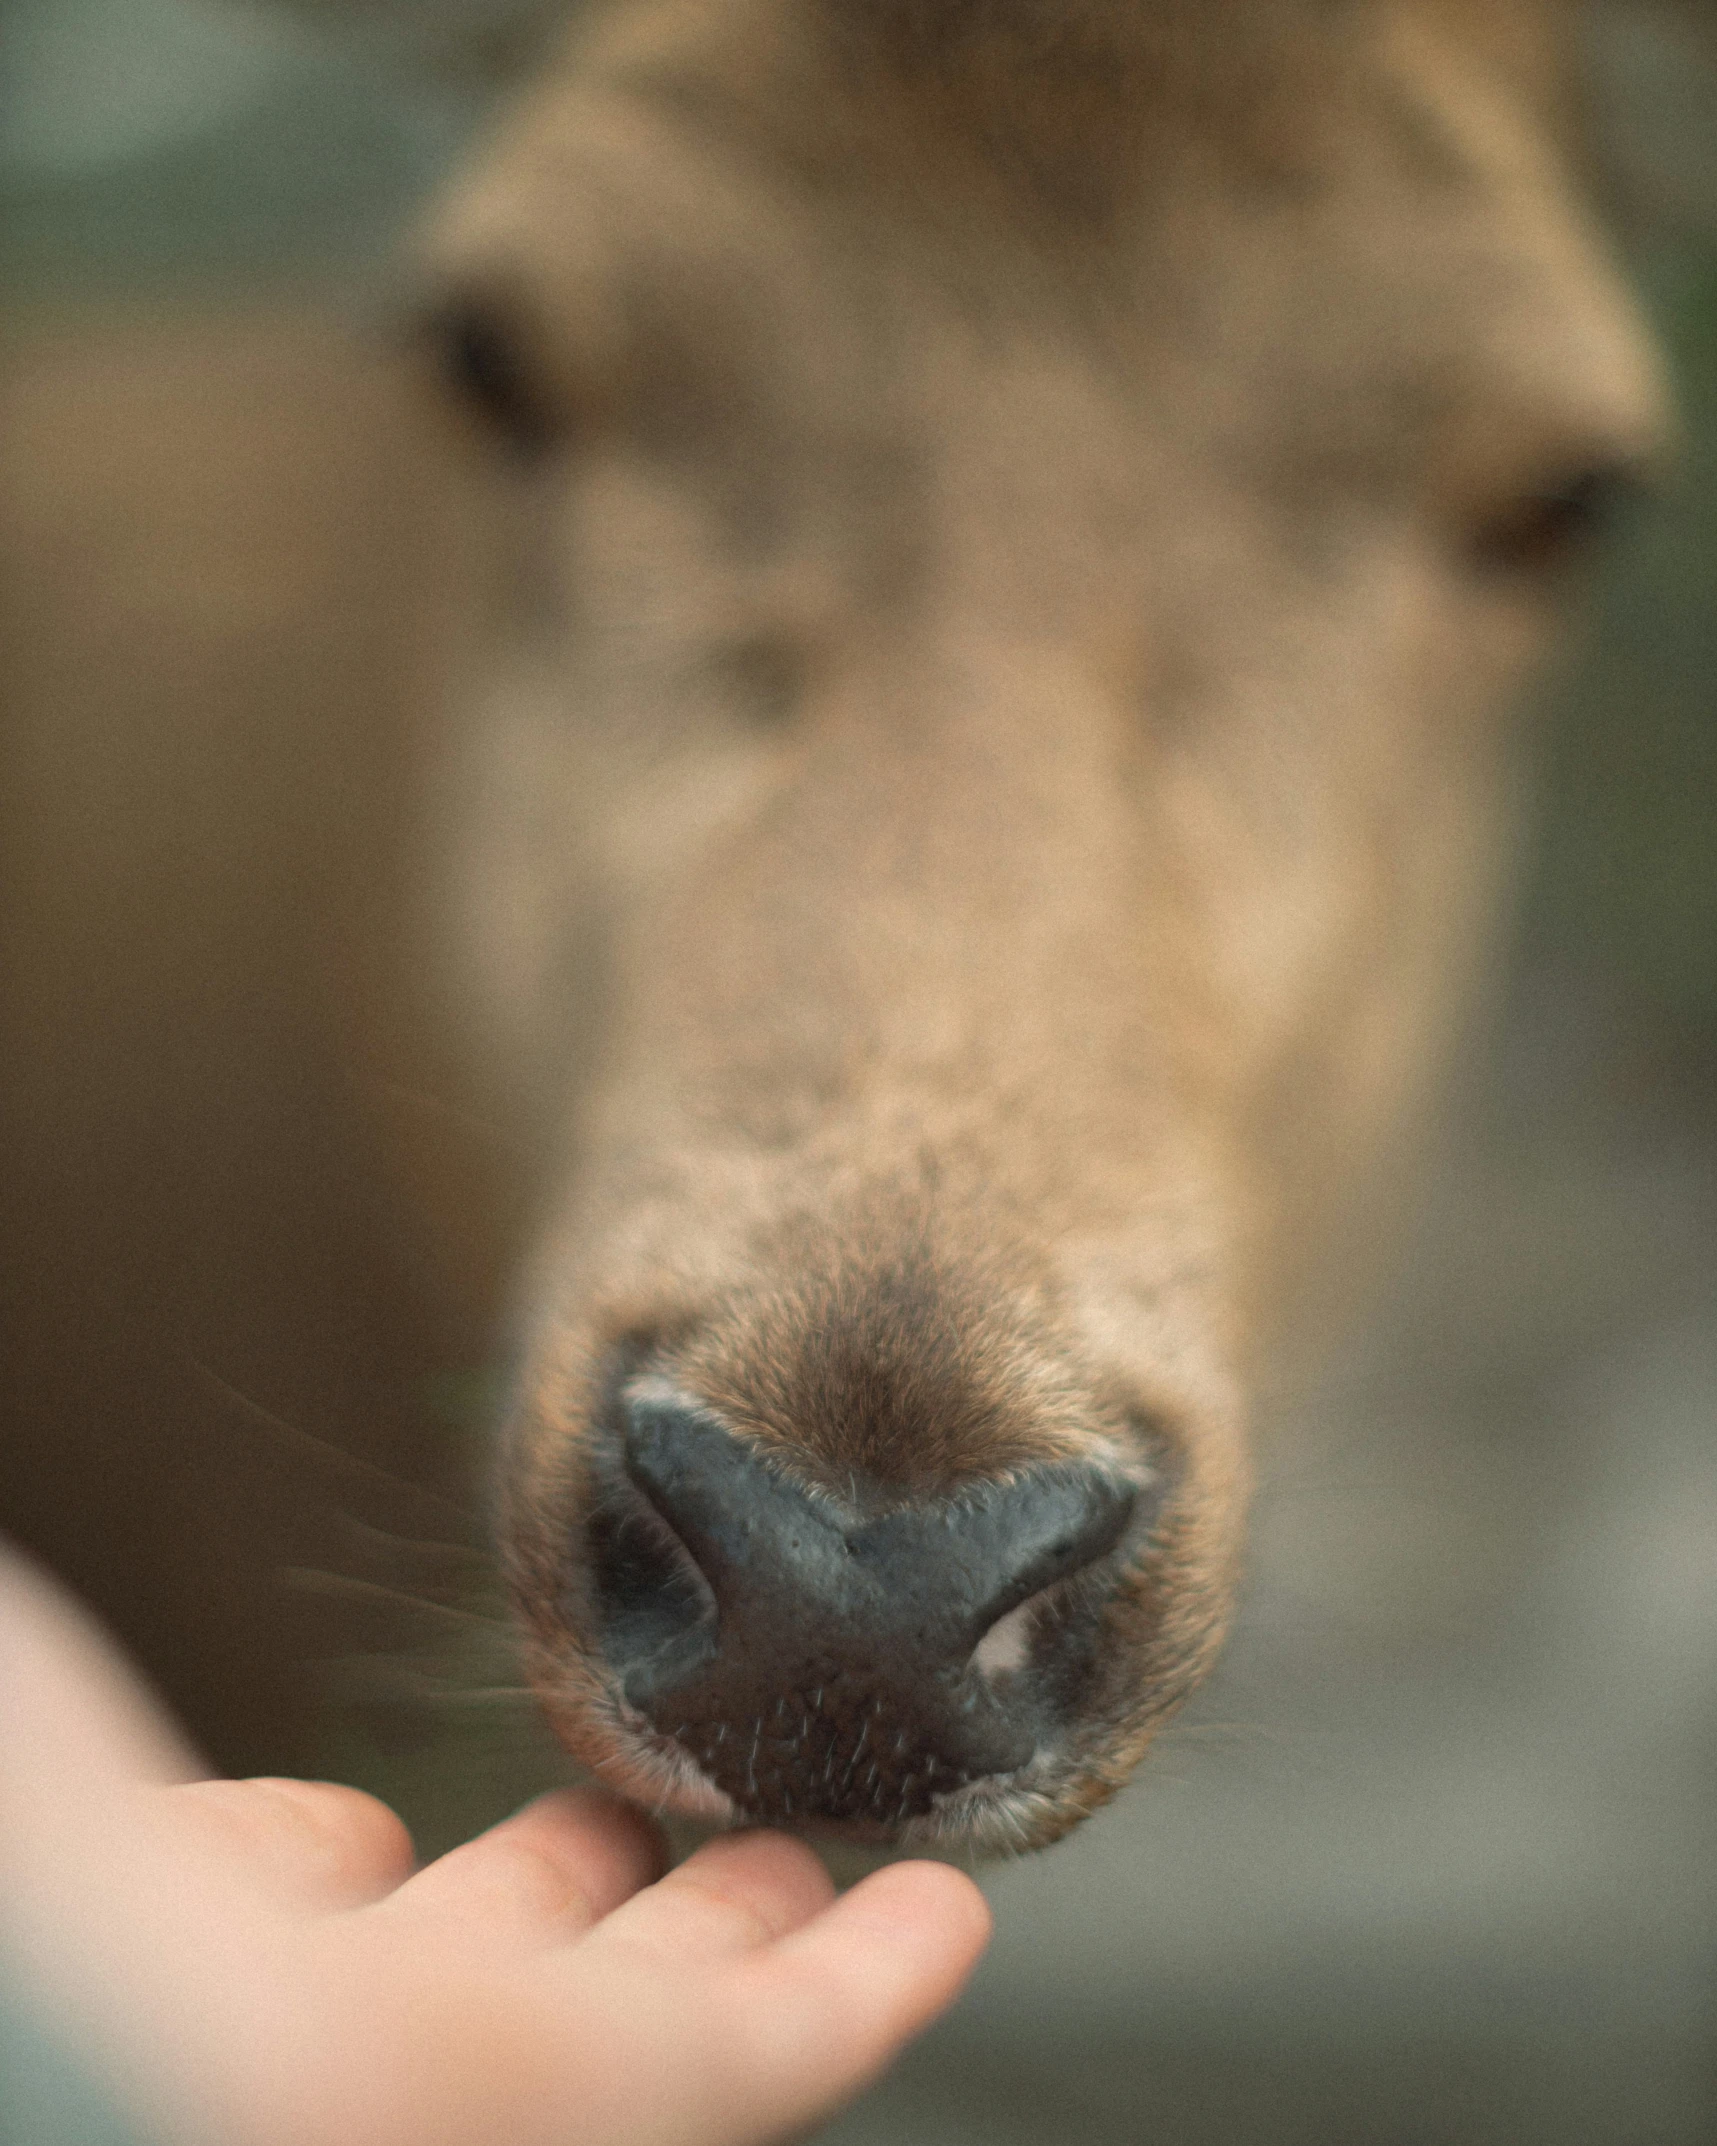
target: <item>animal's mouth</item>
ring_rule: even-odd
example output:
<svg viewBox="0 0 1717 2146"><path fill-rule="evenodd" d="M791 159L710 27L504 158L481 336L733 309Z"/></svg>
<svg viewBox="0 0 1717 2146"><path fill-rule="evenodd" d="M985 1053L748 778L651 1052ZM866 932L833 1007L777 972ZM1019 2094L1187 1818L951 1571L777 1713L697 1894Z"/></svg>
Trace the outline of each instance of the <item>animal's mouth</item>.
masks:
<svg viewBox="0 0 1717 2146"><path fill-rule="evenodd" d="M737 1797L721 1786L685 1742L656 1728L612 1690L602 1711L607 1751L598 1761L600 1769L629 1799L654 1813L726 1828L760 1825L784 1826L811 1838L838 1839L869 1847L995 1855L1023 1853L1066 1829L1065 1797L1076 1770L1063 1753L1040 1749L1013 1772L937 1782L933 1763L923 1798L902 1797L898 1788L869 1796L861 1805L839 1795L821 1800L812 1788L796 1803L789 1788L779 1799ZM734 1744L747 1747L751 1765L767 1745L759 1723L731 1731ZM833 1768L822 1777L835 1782Z"/></svg>

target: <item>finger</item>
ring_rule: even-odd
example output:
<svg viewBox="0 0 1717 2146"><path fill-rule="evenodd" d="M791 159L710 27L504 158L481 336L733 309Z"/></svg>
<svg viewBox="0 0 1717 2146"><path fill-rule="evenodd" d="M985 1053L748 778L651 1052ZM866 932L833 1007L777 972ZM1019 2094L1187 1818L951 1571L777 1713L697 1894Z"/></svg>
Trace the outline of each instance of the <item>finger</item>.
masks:
<svg viewBox="0 0 1717 2146"><path fill-rule="evenodd" d="M249 1876L297 1903L336 1909L359 1906L388 1896L408 1878L416 1864L410 1836L402 1821L379 1799L342 1785L284 1779L210 1780L167 1790L171 1816L179 1828L231 1853Z"/></svg>
<svg viewBox="0 0 1717 2146"><path fill-rule="evenodd" d="M756 1832L722 1836L703 1845L690 1858L611 1917L597 1941L600 1945L663 1957L677 1965L726 1958L774 1942L826 1908L833 1894L832 1884L818 1859L804 1844L780 1834Z"/></svg>
<svg viewBox="0 0 1717 2146"><path fill-rule="evenodd" d="M971 1879L944 1864L915 1862L890 1866L869 1877L816 1917L746 1961L731 1993L735 2136L760 2134L765 2124L790 2129L821 2119L871 2081L959 1995L988 1942L992 1927L989 1907Z"/></svg>
<svg viewBox="0 0 1717 2146"><path fill-rule="evenodd" d="M541 1797L506 1822L428 1865L372 1913L420 1936L452 1931L468 1949L504 1954L533 1949L580 1936L658 1876L667 1858L660 1834L640 1813L595 1790L564 1790Z"/></svg>

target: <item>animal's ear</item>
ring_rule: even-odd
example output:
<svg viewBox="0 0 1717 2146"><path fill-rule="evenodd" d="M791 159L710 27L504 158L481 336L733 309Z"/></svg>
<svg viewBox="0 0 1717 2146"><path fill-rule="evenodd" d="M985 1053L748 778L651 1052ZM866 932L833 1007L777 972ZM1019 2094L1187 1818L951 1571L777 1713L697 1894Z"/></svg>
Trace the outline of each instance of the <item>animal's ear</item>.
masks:
<svg viewBox="0 0 1717 2146"><path fill-rule="evenodd" d="M268 4L377 54L477 83L503 81L530 68L561 29L580 12L580 0L270 0Z"/></svg>
<svg viewBox="0 0 1717 2146"><path fill-rule="evenodd" d="M1641 223L1717 236L1717 0L1588 0L1582 24L1593 89L1592 105L1600 154L1613 174L1626 213Z"/></svg>

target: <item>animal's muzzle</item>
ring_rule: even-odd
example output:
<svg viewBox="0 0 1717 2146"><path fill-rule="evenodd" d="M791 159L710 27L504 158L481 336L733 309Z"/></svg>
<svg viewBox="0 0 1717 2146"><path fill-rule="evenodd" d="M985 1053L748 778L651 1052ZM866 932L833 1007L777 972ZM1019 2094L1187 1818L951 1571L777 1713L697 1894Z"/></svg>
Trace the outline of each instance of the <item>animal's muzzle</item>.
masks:
<svg viewBox="0 0 1717 2146"><path fill-rule="evenodd" d="M1092 1669L1103 1613L1148 1527L1152 1499L1115 1467L1070 1460L922 1500L856 1481L837 1494L794 1477L767 1446L737 1435L666 1381L643 1376L617 1392L605 1433L591 1538L603 1651L630 1710L690 1757L746 1817L767 1822L827 1822L855 1832L892 1832L977 1781L1015 1774L1063 1741Z"/></svg>

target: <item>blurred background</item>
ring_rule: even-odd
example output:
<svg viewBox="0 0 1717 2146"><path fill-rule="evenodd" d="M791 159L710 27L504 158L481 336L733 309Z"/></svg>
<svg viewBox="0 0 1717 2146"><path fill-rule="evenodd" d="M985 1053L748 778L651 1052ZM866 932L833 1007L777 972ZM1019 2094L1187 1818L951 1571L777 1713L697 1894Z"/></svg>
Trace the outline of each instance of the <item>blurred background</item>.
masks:
<svg viewBox="0 0 1717 2146"><path fill-rule="evenodd" d="M283 1069L302 950L280 913L313 914L390 795L387 770L353 745L330 679L367 661L421 522L401 419L348 353L384 310L399 233L484 119L497 70L531 38L530 6L492 6L473 46L456 5L367 9L364 35L212 0L11 0L0 10L1 620L25 654L6 691L2 942L14 1049L0 1069L8 1138L1 1526L37 1545L123 1632L223 1766L342 1773L395 1799L433 1850L556 1776L484 1610L476 1435L492 1380L434 1273L415 1266L362 1140L318 1130L326 1167L307 1185L281 1127L327 1125L339 1067ZM1506 989L1471 1053L1398 1284L1319 1389L1276 1397L1245 1620L1220 1672L1121 1803L1049 1855L990 1875L1000 1935L969 1999L828 2137L841 2146L1702 2146L1717 2136L1717 202L1717 74L1696 12L1614 7L1591 30L1619 234L1675 364L1689 433L1681 479L1614 547L1589 621L1545 697L1532 836ZM241 544L257 486L291 467L299 526L350 546L310 583L266 560L255 581L168 587L175 530ZM110 2122L41 2037L0 2027L0 2141L98 2146ZM282 816L260 848L197 821L173 769L252 755ZM113 516L154 468L178 474L109 586L79 582L90 517ZM264 652L271 683L218 735L178 736L176 713ZM315 754L343 803L334 825L292 823L293 771ZM273 947L289 987L261 1000L232 966L236 942ZM184 1059L198 1006L226 1019L220 1062ZM222 620L195 647L149 635L218 599ZM76 412L134 412L93 466ZM382 511L401 548L385 574L354 539ZM281 1343L309 1317L331 1343L314 1372ZM101 891L92 909L64 887L79 853ZM239 1226L264 1186L272 1233Z"/></svg>

